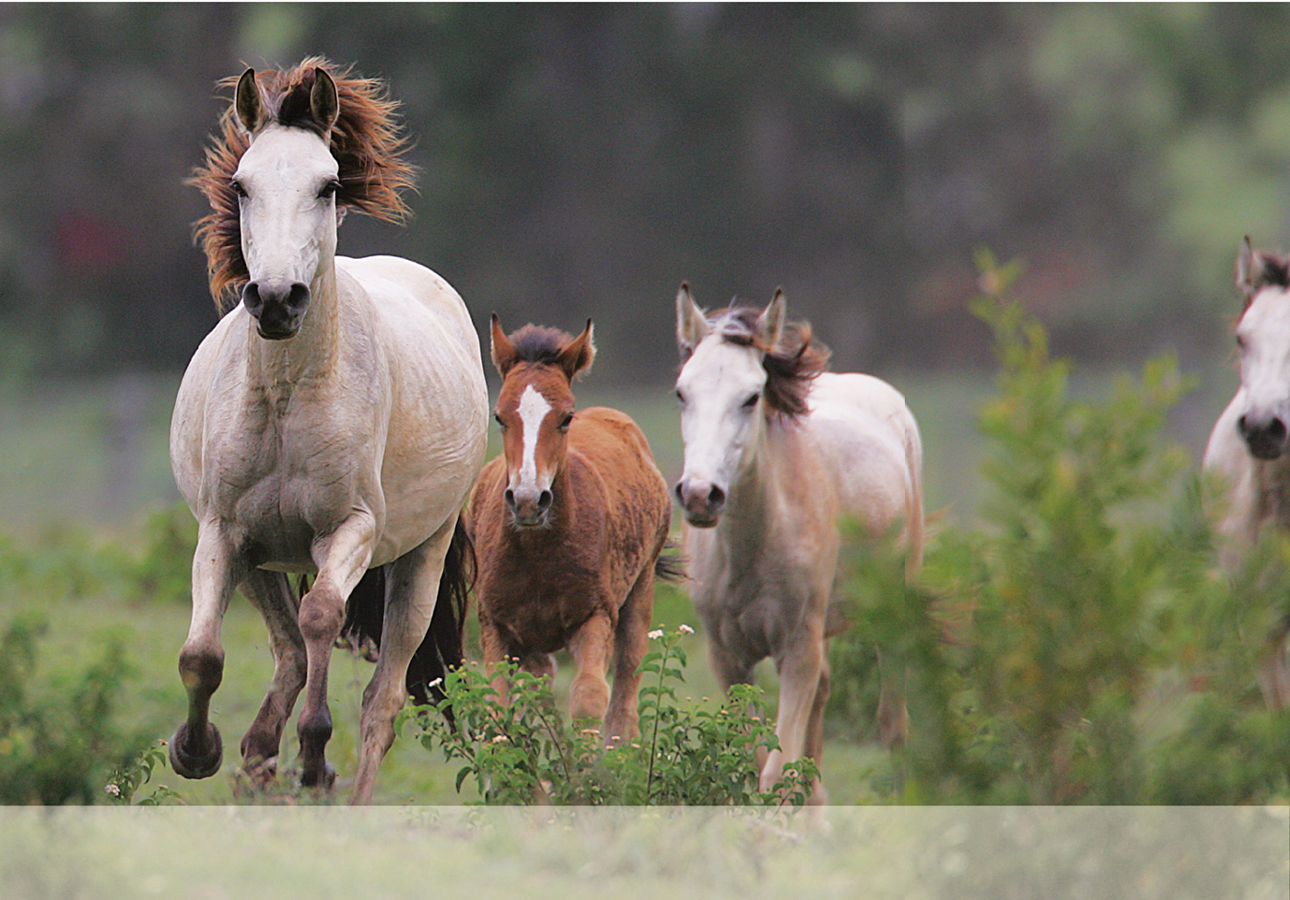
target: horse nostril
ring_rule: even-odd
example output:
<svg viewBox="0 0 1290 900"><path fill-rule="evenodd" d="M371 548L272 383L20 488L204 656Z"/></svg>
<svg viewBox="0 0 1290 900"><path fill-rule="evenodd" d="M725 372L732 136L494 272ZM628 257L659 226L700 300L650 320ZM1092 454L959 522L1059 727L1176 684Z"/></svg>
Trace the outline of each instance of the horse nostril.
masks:
<svg viewBox="0 0 1290 900"><path fill-rule="evenodd" d="M504 500L508 508L512 511L514 511L516 506L514 492L509 488L504 491Z"/></svg>
<svg viewBox="0 0 1290 900"><path fill-rule="evenodd" d="M721 507L724 503L725 499L725 493L719 486L713 485L708 496L708 503L713 509Z"/></svg>
<svg viewBox="0 0 1290 900"><path fill-rule="evenodd" d="M258 317L263 308L263 300L261 299L258 285L254 282L249 282L244 287L242 291L242 300L248 312L253 316Z"/></svg>
<svg viewBox="0 0 1290 900"><path fill-rule="evenodd" d="M307 285L300 283L293 283L290 288L285 299L285 306L294 312L300 312L308 306L310 299L310 291Z"/></svg>
<svg viewBox="0 0 1290 900"><path fill-rule="evenodd" d="M553 498L551 491L543 489L539 495L537 501L537 507L540 512L544 512L550 508Z"/></svg>

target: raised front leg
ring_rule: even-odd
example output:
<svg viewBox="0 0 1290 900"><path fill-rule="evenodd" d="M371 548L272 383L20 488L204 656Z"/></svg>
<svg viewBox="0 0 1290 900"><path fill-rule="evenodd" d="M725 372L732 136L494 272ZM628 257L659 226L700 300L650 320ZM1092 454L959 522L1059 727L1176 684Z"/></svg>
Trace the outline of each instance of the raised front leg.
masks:
<svg viewBox="0 0 1290 900"><path fill-rule="evenodd" d="M233 551L218 524L209 521L199 524L198 541L193 561L192 590L192 614L188 636L180 652L178 668L188 697L188 718L177 730L170 741L169 754L172 767L181 776L197 779L209 777L218 771L222 760L222 741L218 729L209 720L209 700L222 681L224 655L220 640L222 620L233 592L246 570L245 562Z"/></svg>
<svg viewBox="0 0 1290 900"><path fill-rule="evenodd" d="M611 746L622 740L630 740L639 736L638 713L638 698L640 678L639 666L647 650L648 633L654 598L654 571L652 560L630 591L619 613L615 639L614 678L605 721L604 734L606 744Z"/></svg>
<svg viewBox="0 0 1290 900"><path fill-rule="evenodd" d="M370 515L353 515L326 540L315 546L314 553L319 570L313 588L300 600L299 629L304 642L307 662L305 697L297 727L300 744L299 764L301 783L310 787L329 787L334 782L335 772L325 759L325 747L332 733L332 722L328 702L328 674L331 651L343 627L346 599L366 570L374 545L375 525Z"/></svg>
<svg viewBox="0 0 1290 900"><path fill-rule="evenodd" d="M613 627L607 615L599 614L588 619L569 641L568 650L576 666L576 673L570 687L569 712L571 720L590 719L603 722L609 705L610 688L605 678L613 648Z"/></svg>
<svg viewBox="0 0 1290 900"><path fill-rule="evenodd" d="M370 803L379 766L394 740L394 721L407 699L406 679L409 662L427 633L435 607L446 554L453 538L456 520L454 515L432 537L388 566L386 570L386 597L380 653L373 676L364 692L361 725L359 765L350 801L353 805Z"/></svg>
<svg viewBox="0 0 1290 900"><path fill-rule="evenodd" d="M243 766L247 773L263 782L276 775L276 765L284 726L306 681L307 671L306 648L297 622L298 602L288 576L284 573L254 570L239 588L260 612L267 626L274 666L273 678L257 715L241 742Z"/></svg>

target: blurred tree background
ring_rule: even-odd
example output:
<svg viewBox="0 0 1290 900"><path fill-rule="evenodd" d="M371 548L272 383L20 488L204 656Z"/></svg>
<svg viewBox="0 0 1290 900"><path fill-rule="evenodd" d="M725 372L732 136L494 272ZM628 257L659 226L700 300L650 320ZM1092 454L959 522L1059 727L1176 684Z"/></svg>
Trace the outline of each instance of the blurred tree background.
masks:
<svg viewBox="0 0 1290 900"><path fill-rule="evenodd" d="M684 278L706 306L739 297L763 303L782 284L795 314L813 319L841 368L946 370L989 365L989 333L964 310L975 289L974 248L1028 262L1016 291L1052 332L1055 350L1098 363L1136 362L1168 346L1187 358L1216 355L1235 304L1230 267L1242 236L1274 249L1290 228L1290 7L1233 5L581 4L3 4L0 20L0 375L23 384L52 376L179 371L215 318L190 226L205 211L199 194L184 184L226 102L214 82L247 66L289 65L314 52L388 81L416 143L413 160L423 169L414 222L401 229L350 216L341 231L342 253L398 252L436 268L460 290L480 323L495 309L509 326L532 320L571 328L590 315L598 322L599 382L666 382L675 370L670 300Z"/></svg>

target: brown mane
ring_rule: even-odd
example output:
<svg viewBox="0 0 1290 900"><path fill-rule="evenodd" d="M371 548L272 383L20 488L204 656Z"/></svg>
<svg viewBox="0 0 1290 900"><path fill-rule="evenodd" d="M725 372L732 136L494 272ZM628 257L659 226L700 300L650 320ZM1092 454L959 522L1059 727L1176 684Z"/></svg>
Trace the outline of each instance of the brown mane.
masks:
<svg viewBox="0 0 1290 900"><path fill-rule="evenodd" d="M393 115L399 103L389 98L382 81L351 76L350 70L338 71L323 57L308 57L292 69L258 72L256 78L273 123L321 131L309 113L309 96L317 67L326 70L336 83L339 100L339 116L330 136L330 149L338 162L341 187L336 196L338 208L352 209L385 221L400 222L410 214L401 193L414 185L416 169L403 158L409 144ZM241 249L238 198L230 181L251 139L239 123L230 102L206 151L204 164L195 170L190 183L199 188L210 204L212 212L196 223L195 238L207 257L210 290L222 315L236 305L236 290L248 277ZM220 81L221 88L230 89L238 83L237 75Z"/></svg>
<svg viewBox="0 0 1290 900"><path fill-rule="evenodd" d="M780 339L774 347L768 346L757 325L760 310L754 307L736 306L710 320L711 329L726 342L742 346L750 346L764 353L763 367L768 375L763 397L771 410L795 419L808 411L806 399L815 378L827 369L830 352L827 347L814 339L810 324L804 321L784 324Z"/></svg>
<svg viewBox="0 0 1290 900"><path fill-rule="evenodd" d="M509 335L517 361L544 364L555 363L564 349L574 338L567 333L557 329L528 324Z"/></svg>

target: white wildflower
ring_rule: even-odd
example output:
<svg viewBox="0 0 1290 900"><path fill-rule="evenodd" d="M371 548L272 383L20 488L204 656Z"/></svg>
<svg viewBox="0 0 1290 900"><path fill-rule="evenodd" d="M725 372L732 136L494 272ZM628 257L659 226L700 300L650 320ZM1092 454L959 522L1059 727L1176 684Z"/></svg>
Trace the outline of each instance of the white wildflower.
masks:
<svg viewBox="0 0 1290 900"><path fill-rule="evenodd" d="M695 633L693 628L685 624L680 624L678 630L681 634L690 635Z"/></svg>
<svg viewBox="0 0 1290 900"><path fill-rule="evenodd" d="M657 630L650 631L647 636L650 639L661 639L664 635L664 631L661 629L655 629Z"/></svg>

